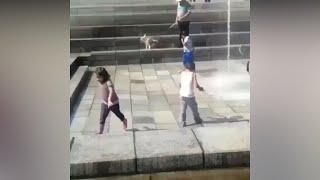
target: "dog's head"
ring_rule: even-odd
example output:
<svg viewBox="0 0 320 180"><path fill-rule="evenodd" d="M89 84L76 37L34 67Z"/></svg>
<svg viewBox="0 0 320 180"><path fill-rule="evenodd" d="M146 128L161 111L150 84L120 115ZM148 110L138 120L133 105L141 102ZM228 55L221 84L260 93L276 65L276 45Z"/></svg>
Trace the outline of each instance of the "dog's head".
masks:
<svg viewBox="0 0 320 180"><path fill-rule="evenodd" d="M143 42L145 42L147 37L146 38L146 33L144 36L140 37L140 41Z"/></svg>

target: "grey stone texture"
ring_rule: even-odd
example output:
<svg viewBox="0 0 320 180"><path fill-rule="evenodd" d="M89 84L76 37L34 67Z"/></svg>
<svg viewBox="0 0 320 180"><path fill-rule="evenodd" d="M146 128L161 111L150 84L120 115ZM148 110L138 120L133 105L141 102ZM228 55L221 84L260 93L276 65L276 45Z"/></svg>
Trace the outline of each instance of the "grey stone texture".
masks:
<svg viewBox="0 0 320 180"><path fill-rule="evenodd" d="M93 136L84 136L76 138L72 147L70 155L70 177L95 177L104 176L112 174L120 174L135 173L135 158L133 137L133 133L128 132L124 135L119 135L107 136L103 135Z"/></svg>
<svg viewBox="0 0 320 180"><path fill-rule="evenodd" d="M200 147L198 143L191 130L180 130L176 131L165 130L161 130L157 131L135 132L135 142L137 158L137 169L138 173L144 173L164 171L170 171L186 169L197 169L202 168L203 162L202 152Z"/></svg>
<svg viewBox="0 0 320 180"><path fill-rule="evenodd" d="M228 123L216 124L210 127L203 127L192 129L199 141L204 152L205 160L205 167L208 168L224 167L241 166L248 166L250 163L250 124L247 122L239 122L235 123Z"/></svg>

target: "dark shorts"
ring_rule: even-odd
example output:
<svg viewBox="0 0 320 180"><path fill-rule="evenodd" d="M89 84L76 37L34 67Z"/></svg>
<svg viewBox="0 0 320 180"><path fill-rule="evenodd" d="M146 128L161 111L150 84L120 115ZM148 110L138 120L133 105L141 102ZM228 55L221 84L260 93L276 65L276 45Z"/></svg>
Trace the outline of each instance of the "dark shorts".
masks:
<svg viewBox="0 0 320 180"><path fill-rule="evenodd" d="M195 65L194 61L193 52L184 52L183 57L183 61L184 67L187 63L191 65L191 70L195 70Z"/></svg>

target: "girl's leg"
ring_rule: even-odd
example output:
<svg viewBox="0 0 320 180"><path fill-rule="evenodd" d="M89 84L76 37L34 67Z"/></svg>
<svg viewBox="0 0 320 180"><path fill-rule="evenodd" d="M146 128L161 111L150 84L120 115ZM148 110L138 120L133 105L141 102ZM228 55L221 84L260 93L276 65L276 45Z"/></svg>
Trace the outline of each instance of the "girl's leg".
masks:
<svg viewBox="0 0 320 180"><path fill-rule="evenodd" d="M109 107L112 112L123 122L124 128L125 130L127 127L127 120L123 114L124 113L121 113L119 104L115 104L113 105L110 107Z"/></svg>
<svg viewBox="0 0 320 180"><path fill-rule="evenodd" d="M98 131L98 134L102 134L104 130L105 121L110 111L110 110L106 104L102 103L101 106L100 121L100 127Z"/></svg>

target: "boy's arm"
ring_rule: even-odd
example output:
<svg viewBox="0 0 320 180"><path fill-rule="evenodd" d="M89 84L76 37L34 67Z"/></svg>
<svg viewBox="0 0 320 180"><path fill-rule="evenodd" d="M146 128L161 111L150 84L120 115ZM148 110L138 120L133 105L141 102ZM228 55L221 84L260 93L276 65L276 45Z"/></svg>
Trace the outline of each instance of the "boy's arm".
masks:
<svg viewBox="0 0 320 180"><path fill-rule="evenodd" d="M192 75L193 77L193 85L196 89L197 87L197 80L196 75L193 71Z"/></svg>
<svg viewBox="0 0 320 180"><path fill-rule="evenodd" d="M203 87L202 87L198 84L197 77L195 72L193 72L194 80L193 82L194 84L193 83L194 87L198 88L199 91L204 91Z"/></svg>

